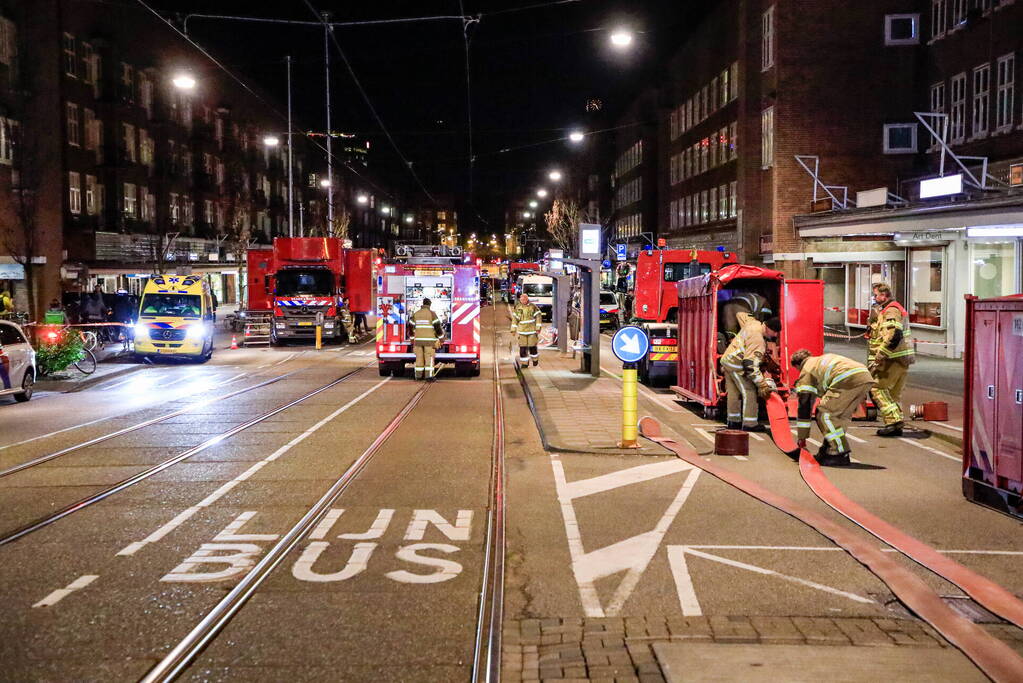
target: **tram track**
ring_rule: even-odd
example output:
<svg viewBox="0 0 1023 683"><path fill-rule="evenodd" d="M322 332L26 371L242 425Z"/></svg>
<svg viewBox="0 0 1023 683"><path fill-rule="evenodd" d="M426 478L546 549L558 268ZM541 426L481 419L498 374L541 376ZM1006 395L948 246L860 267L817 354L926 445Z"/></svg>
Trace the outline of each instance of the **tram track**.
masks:
<svg viewBox="0 0 1023 683"><path fill-rule="evenodd" d="M79 511L108 498L156 475L204 450L218 444L243 431L299 404L352 378L358 373L372 366L364 364L317 388L262 414L234 426L207 439L200 443L118 482L96 493L92 494L15 529L0 534L0 547L10 544L46 527ZM271 380L275 382L295 373L289 373ZM156 422L147 422L136 429L150 426ZM169 419L173 415L167 415L162 420ZM23 467L18 471L24 471L28 467ZM43 460L32 465L42 464ZM262 386L273 382L267 381ZM47 460L60 456L55 455Z"/></svg>
<svg viewBox="0 0 1023 683"><path fill-rule="evenodd" d="M364 451L352 462L331 486L240 581L202 619L169 653L139 680L145 683L173 681L185 671L217 637L285 558L315 529L350 485L363 472L393 434L399 429L435 382L426 383L411 397ZM472 680L494 682L500 680L502 623L504 604L506 499L505 492L504 411L497 343L497 330L495 325L493 351L493 429L487 509L487 522L482 574L478 596L474 634Z"/></svg>

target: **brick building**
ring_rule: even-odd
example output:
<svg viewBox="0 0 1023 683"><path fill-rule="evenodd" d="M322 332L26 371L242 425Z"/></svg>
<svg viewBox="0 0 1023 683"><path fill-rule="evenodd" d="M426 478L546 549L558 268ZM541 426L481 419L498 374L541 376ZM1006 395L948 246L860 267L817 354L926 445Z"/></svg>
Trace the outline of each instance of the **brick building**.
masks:
<svg viewBox="0 0 1023 683"><path fill-rule="evenodd" d="M34 3L0 0L0 269L0 280L15 291L18 307L27 311L29 285L38 283L37 310L60 292L102 284L108 292L120 288L139 291L145 274L161 269L206 272L221 302L234 302L242 296L239 272L246 246L288 234L286 119L275 113L274 97L243 88L157 18L131 4L95 4L61 0L40 0ZM335 159L334 212L351 216L349 234L357 246L386 246L403 233L398 200L370 177L367 167L368 143L345 139ZM295 234L326 234L326 195L315 179L327 162L320 142L294 135L293 183Z"/></svg>
<svg viewBox="0 0 1023 683"><path fill-rule="evenodd" d="M650 88L639 94L616 123L613 138L615 152L610 172L610 206L609 223L614 240L627 242L631 258L645 244L649 245L658 231L657 219L658 183L658 89ZM594 192L599 196L599 186Z"/></svg>

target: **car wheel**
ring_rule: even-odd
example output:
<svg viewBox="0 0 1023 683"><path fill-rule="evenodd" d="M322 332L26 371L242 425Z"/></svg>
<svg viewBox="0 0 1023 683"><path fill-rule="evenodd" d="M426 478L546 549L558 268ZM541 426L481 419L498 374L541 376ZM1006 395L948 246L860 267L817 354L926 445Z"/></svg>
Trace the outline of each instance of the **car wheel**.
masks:
<svg viewBox="0 0 1023 683"><path fill-rule="evenodd" d="M22 391L13 395L17 402L26 402L30 400L33 394L34 386L34 373L30 370L26 370L22 383Z"/></svg>

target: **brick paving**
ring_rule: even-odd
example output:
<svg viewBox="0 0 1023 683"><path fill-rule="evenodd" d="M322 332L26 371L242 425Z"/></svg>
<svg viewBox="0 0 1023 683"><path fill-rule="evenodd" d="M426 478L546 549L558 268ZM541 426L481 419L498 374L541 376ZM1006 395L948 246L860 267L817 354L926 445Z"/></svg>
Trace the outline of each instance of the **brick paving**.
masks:
<svg viewBox="0 0 1023 683"><path fill-rule="evenodd" d="M889 618L762 617L753 616L703 616L695 617L554 618L505 621L503 637L502 679L508 681L548 681L555 682L584 681L608 683L661 683L665 681L653 650L654 643L687 641L803 645L852 645L868 647L904 647L937 648L950 647L930 627L916 620ZM1011 643L1019 649L1023 642Z"/></svg>
<svg viewBox="0 0 1023 683"><path fill-rule="evenodd" d="M594 378L579 371L580 359L572 357L572 353L563 354L555 350L543 350L540 355L540 365L521 369L540 418L546 450L558 452L611 453L617 454L668 455L662 447L640 440L641 449L618 449L617 444L621 439L622 389L621 382L609 376ZM643 403L642 395L640 401L641 415Z"/></svg>

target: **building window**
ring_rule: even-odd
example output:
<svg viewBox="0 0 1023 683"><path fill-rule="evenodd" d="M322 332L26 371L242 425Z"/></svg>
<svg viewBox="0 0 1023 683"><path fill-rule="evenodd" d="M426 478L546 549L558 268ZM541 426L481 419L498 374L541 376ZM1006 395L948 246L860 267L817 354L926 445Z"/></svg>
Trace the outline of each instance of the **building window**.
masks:
<svg viewBox="0 0 1023 683"><path fill-rule="evenodd" d="M738 61L732 63L729 69L729 101L738 99L738 88L739 84L738 79Z"/></svg>
<svg viewBox="0 0 1023 683"><path fill-rule="evenodd" d="M931 86L930 91L930 112L935 113L945 113L945 84L941 82Z"/></svg>
<svg viewBox="0 0 1023 683"><path fill-rule="evenodd" d="M966 73L960 73L953 77L950 84L951 94L949 141L954 144L963 142L965 138L966 84Z"/></svg>
<svg viewBox="0 0 1023 683"><path fill-rule="evenodd" d="M709 150L709 167L714 169L718 164L718 152L719 146L715 135L708 138L704 138L702 142Z"/></svg>
<svg viewBox="0 0 1023 683"><path fill-rule="evenodd" d="M947 0L932 0L931 17L931 39L933 40L944 36L947 28Z"/></svg>
<svg viewBox="0 0 1023 683"><path fill-rule="evenodd" d="M1015 84L1015 53L1010 53L997 59L996 76L995 132L1006 132L1011 129L1013 122L1014 94Z"/></svg>
<svg viewBox="0 0 1023 683"><path fill-rule="evenodd" d="M999 242L988 242L984 243L970 242L971 285L970 293L981 298L989 298L1009 295L1017 292L1015 279L1018 268L1015 251L1015 240L1007 240Z"/></svg>
<svg viewBox="0 0 1023 683"><path fill-rule="evenodd" d="M761 114L761 134L762 138L761 155L761 169L767 169L773 166L774 158L774 107L772 106L763 110Z"/></svg>
<svg viewBox="0 0 1023 683"><path fill-rule="evenodd" d="M97 211L96 177L92 175L85 175L85 207L87 215L96 215Z"/></svg>
<svg viewBox="0 0 1023 683"><path fill-rule="evenodd" d="M718 204L718 219L724 219L728 218L728 186L723 184L718 187L719 206Z"/></svg>
<svg viewBox="0 0 1023 683"><path fill-rule="evenodd" d="M0 17L0 64L6 65L9 69L9 85L13 86L16 82L17 40L16 26L12 21L4 17Z"/></svg>
<svg viewBox="0 0 1023 683"><path fill-rule="evenodd" d="M78 105L73 103L66 103L67 117L67 139L69 144L73 146L80 146L81 141L80 122L80 114Z"/></svg>
<svg viewBox="0 0 1023 683"><path fill-rule="evenodd" d="M83 108L84 148L93 152L96 148L95 133L95 125L96 123L94 111L88 108Z"/></svg>
<svg viewBox="0 0 1023 683"><path fill-rule="evenodd" d="M720 88L720 103L723 108L730 100L729 75L729 71L726 67L721 73L719 78Z"/></svg>
<svg viewBox="0 0 1023 683"><path fill-rule="evenodd" d="M15 138L18 126L17 122L8 118L0 117L0 164L7 165L12 165L14 160Z"/></svg>
<svg viewBox="0 0 1023 683"><path fill-rule="evenodd" d="M708 212L707 221L714 221L717 219L718 201L718 187L712 187L708 192Z"/></svg>
<svg viewBox="0 0 1023 683"><path fill-rule="evenodd" d="M212 200L204 200L204 223L209 226L213 226L215 221L214 208L214 204Z"/></svg>
<svg viewBox="0 0 1023 683"><path fill-rule="evenodd" d="M154 194L150 193L146 188L145 195L145 199L143 208L144 216L144 220L151 221L155 220L156 216L156 199Z"/></svg>
<svg viewBox="0 0 1023 683"><path fill-rule="evenodd" d="M945 249L941 247L926 247L909 249L910 284L909 301L910 322L915 325L942 326L944 302L944 257Z"/></svg>
<svg viewBox="0 0 1023 683"><path fill-rule="evenodd" d="M729 184L729 217L733 218L737 218L737 181L731 181Z"/></svg>
<svg viewBox="0 0 1023 683"><path fill-rule="evenodd" d="M973 100L971 138L981 138L986 136L988 132L989 120L990 88L990 64L984 64L974 69L973 76Z"/></svg>
<svg viewBox="0 0 1023 683"><path fill-rule="evenodd" d="M708 114L711 114L724 104L723 100L719 98L719 81L718 77L714 77L711 81L709 88L709 96L710 100L708 106Z"/></svg>
<svg viewBox="0 0 1023 683"><path fill-rule="evenodd" d="M137 189L135 185L131 183L123 183L123 209L125 217L135 219L137 212Z"/></svg>
<svg viewBox="0 0 1023 683"><path fill-rule="evenodd" d="M710 147L708 138L705 138L698 144L700 152L700 172L702 173L707 172L709 165L708 166L709 158L709 149Z"/></svg>
<svg viewBox="0 0 1023 683"><path fill-rule="evenodd" d="M68 176L69 180L69 208L71 213L80 215L82 207L82 201L80 179L80 174L77 172L69 172Z"/></svg>
<svg viewBox="0 0 1023 683"><path fill-rule="evenodd" d="M78 74L78 63L76 38L71 33L63 33L63 42L64 72L68 77L76 78Z"/></svg>
<svg viewBox="0 0 1023 683"><path fill-rule="evenodd" d="M917 150L917 123L901 123L899 124L885 124L883 135L883 149L885 154L898 154L915 153Z"/></svg>
<svg viewBox="0 0 1023 683"><path fill-rule="evenodd" d="M919 14L893 14L885 16L885 44L889 46L910 45L919 44Z"/></svg>
<svg viewBox="0 0 1023 683"><path fill-rule="evenodd" d="M136 137L135 128L132 124L122 123L123 137L123 146L126 161L133 163L137 162L136 147Z"/></svg>
<svg viewBox="0 0 1023 683"><path fill-rule="evenodd" d="M761 35L762 61L761 67L764 72L774 66L774 48L775 44L774 27L774 18L775 6L773 5L762 14L762 37Z"/></svg>
<svg viewBox="0 0 1023 683"><path fill-rule="evenodd" d="M707 119L709 115L709 100L708 87L704 86L700 92L700 120L701 122Z"/></svg>
<svg viewBox="0 0 1023 683"><path fill-rule="evenodd" d="M728 126L721 128L718 132L717 140L719 151L718 155L720 164L724 164L729 158L728 152L729 148Z"/></svg>
<svg viewBox="0 0 1023 683"><path fill-rule="evenodd" d="M968 4L969 0L951 0L952 4L952 14L950 30L955 30L966 23L968 11Z"/></svg>
<svg viewBox="0 0 1023 683"><path fill-rule="evenodd" d="M173 223L178 223L180 217L179 210L178 194L174 193L169 193L168 205L171 221Z"/></svg>
<svg viewBox="0 0 1023 683"><path fill-rule="evenodd" d="M670 114L670 140L676 140L679 134L678 125L678 109L673 109Z"/></svg>
<svg viewBox="0 0 1023 683"><path fill-rule="evenodd" d="M152 81L147 75L141 78L140 87L140 98L142 107L146 110L148 120L153 118L153 106L154 86Z"/></svg>
<svg viewBox="0 0 1023 683"><path fill-rule="evenodd" d="M737 122L732 122L729 126L729 159L732 160L736 159L738 150L737 145Z"/></svg>

